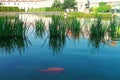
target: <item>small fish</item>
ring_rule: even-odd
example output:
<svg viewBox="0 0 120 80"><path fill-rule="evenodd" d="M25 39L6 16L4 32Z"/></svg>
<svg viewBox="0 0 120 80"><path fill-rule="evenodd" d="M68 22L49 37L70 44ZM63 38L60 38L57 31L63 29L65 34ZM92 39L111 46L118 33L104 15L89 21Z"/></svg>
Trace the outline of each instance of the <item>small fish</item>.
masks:
<svg viewBox="0 0 120 80"><path fill-rule="evenodd" d="M39 71L44 72L60 72L64 71L64 68L55 67L51 67L51 68L42 69L38 69Z"/></svg>

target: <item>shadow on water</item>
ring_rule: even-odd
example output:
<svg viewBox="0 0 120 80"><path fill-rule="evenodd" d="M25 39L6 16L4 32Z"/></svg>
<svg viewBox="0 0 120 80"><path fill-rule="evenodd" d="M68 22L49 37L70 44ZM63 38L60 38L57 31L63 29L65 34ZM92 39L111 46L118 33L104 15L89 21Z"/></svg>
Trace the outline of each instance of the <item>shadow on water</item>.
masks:
<svg viewBox="0 0 120 80"><path fill-rule="evenodd" d="M30 43L28 38L27 35L28 28L25 26L23 21L19 20L18 16L16 17L13 19L12 19L8 17L6 17L0 18L0 48L2 52L12 54L10 53L14 52L15 48L16 50L17 48L20 53L23 51L24 51L25 47L29 45L29 43Z"/></svg>

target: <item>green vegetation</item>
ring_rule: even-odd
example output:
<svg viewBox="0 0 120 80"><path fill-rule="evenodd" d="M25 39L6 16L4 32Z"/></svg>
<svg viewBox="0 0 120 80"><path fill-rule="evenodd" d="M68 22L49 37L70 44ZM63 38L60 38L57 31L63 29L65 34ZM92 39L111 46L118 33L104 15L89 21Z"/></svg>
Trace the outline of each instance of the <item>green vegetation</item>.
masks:
<svg viewBox="0 0 120 80"><path fill-rule="evenodd" d="M109 5L104 5L106 6L101 6L97 8L97 12L110 12L111 8Z"/></svg>
<svg viewBox="0 0 120 80"><path fill-rule="evenodd" d="M41 20L37 20L35 24L35 33L37 37L39 37L43 38L43 37L45 33L45 23Z"/></svg>
<svg viewBox="0 0 120 80"><path fill-rule="evenodd" d="M7 17L3 17L5 18L0 19L0 36L7 36L11 37L24 35L26 31L26 27L22 26L24 25L22 21L18 19L20 18L16 17L15 16L14 21L11 19Z"/></svg>
<svg viewBox="0 0 120 80"><path fill-rule="evenodd" d="M60 0L55 0L53 4L52 3L52 7L61 8L62 8L62 2L61 4Z"/></svg>
<svg viewBox="0 0 120 80"><path fill-rule="evenodd" d="M80 36L84 34L82 31L82 27L83 28L80 24L80 21L75 17L68 17L65 19L61 16L54 16L53 14L52 19L52 20L49 24L49 46L53 51L55 53L59 53L63 48L66 43L66 37L68 36L73 39L76 40L80 39ZM115 19L114 19L110 21L110 26L108 23L107 25L102 23L102 16L98 14L94 16L98 16L93 18L95 19L95 20L90 27L90 30L86 30L89 32L87 32L89 36L89 46L90 44L93 48L100 48L98 47L102 44L100 43L107 44L109 45L112 40L118 40L118 39L120 36L119 32L120 28L119 28L117 23L115 21ZM41 25L42 28L40 30L42 34L43 27L45 26ZM42 20L39 24L43 24ZM108 36L105 35L109 34L108 35ZM108 39L105 38L108 37ZM40 36L39 34L38 36Z"/></svg>
<svg viewBox="0 0 120 80"><path fill-rule="evenodd" d="M50 37L49 42L49 47L54 51L52 52L56 53L60 52L63 48L66 42L66 37L70 34L68 33L72 33L71 37L76 40L77 39L79 39L80 35L81 25L80 27L80 22L76 17L72 17L65 19L61 16L54 16L53 14L52 19L51 23L50 21L49 27L50 31L49 29L50 36L49 34Z"/></svg>
<svg viewBox="0 0 120 80"><path fill-rule="evenodd" d="M93 12L110 12L111 10L111 6L110 5L106 5L108 4L104 2L100 2L99 5L99 7L92 7L90 10Z"/></svg>
<svg viewBox="0 0 120 80"><path fill-rule="evenodd" d="M104 24L100 21L102 21L102 17L97 17L97 18L96 22L95 20L90 29L90 33L89 42L93 47L98 48L99 48L99 46L101 43L110 45L111 46L115 46L116 42L114 42L120 40L120 32L119 34L120 27L119 26L120 24L117 23L116 18L113 18L111 19L109 24L107 25Z"/></svg>
<svg viewBox="0 0 120 80"><path fill-rule="evenodd" d="M3 17L5 18L0 18L0 48L4 50L6 54L7 52L10 53L15 50L14 49L14 48L18 49L21 53L22 50L24 50L25 46L28 46L28 39L26 35L27 31L27 27L24 25L23 21L22 21L18 19L20 18L16 17L13 19L12 19L8 17Z"/></svg>
<svg viewBox="0 0 120 80"><path fill-rule="evenodd" d="M80 23L79 19L78 21L76 17L72 17L71 20L71 25L70 30L72 34L73 39L79 39L80 35L81 25L80 27Z"/></svg>
<svg viewBox="0 0 120 80"><path fill-rule="evenodd" d="M52 7L38 8L34 9L30 9L29 12L41 12L54 11L63 11L67 9L75 9L76 7L75 8L76 3L75 0L64 0L63 4L62 2L61 4L60 0L55 0L53 4L52 3Z"/></svg>
<svg viewBox="0 0 120 80"><path fill-rule="evenodd" d="M87 14L79 12L70 12L66 14L68 14L68 16L70 16L83 17L84 18L85 17L89 18L87 17L91 18L92 16L94 19L95 16L99 16L99 15L104 18L111 18L112 16L112 14L103 14L101 13L97 14L95 13Z"/></svg>
<svg viewBox="0 0 120 80"><path fill-rule="evenodd" d="M53 7L59 8L63 8L64 10L67 9L75 9L75 5L77 4L75 0L64 0L63 4L62 2L61 4L60 0L55 0L52 6Z"/></svg>
<svg viewBox="0 0 120 80"><path fill-rule="evenodd" d="M48 33L50 33L49 37L50 35L49 43L49 47L52 48L53 52L56 53L60 52L64 46L66 41L66 36L65 35L66 31L66 27L64 23L66 22L63 22L64 20L63 21L61 16L54 16L53 14L52 19L52 20L50 24L49 25L50 32Z"/></svg>
<svg viewBox="0 0 120 80"><path fill-rule="evenodd" d="M54 11L52 12L57 11L62 11L60 12L65 11L61 8L51 7L52 8L45 7L47 8L37 8L28 10L28 12L49 12Z"/></svg>
<svg viewBox="0 0 120 80"><path fill-rule="evenodd" d="M114 40L117 40L115 41L120 40L120 24L119 24L116 29L116 34Z"/></svg>
<svg viewBox="0 0 120 80"><path fill-rule="evenodd" d="M95 14L97 13L95 13L87 14L79 12L68 12L67 15L69 17L75 17L73 16L84 18L94 18L95 16L96 15L101 15L101 17L106 18L111 18L112 16L112 14L108 13L103 13L105 14L99 13ZM60 13L63 17L64 15L63 9L58 8L60 9L56 8L48 8L48 11L47 8L39 8L35 9L29 10L29 12L49 12L53 11L53 15L55 10L56 11L60 12Z"/></svg>
<svg viewBox="0 0 120 80"><path fill-rule="evenodd" d="M64 0L63 7L63 9L75 9L75 5L78 4L74 1L76 0Z"/></svg>
<svg viewBox="0 0 120 80"><path fill-rule="evenodd" d="M104 6L108 3L104 2L101 2L100 1L99 6Z"/></svg>
<svg viewBox="0 0 120 80"><path fill-rule="evenodd" d="M25 10L24 9L20 9L17 7L10 7L0 6L0 12L24 12Z"/></svg>
<svg viewBox="0 0 120 80"><path fill-rule="evenodd" d="M115 18L114 18L110 20L110 24L108 28L109 35L113 41L115 38L120 38L120 24L117 23Z"/></svg>
<svg viewBox="0 0 120 80"><path fill-rule="evenodd" d="M49 26L49 31L46 32L45 24L43 20L37 20L35 24L35 36L38 37L43 38L45 35L45 33L48 33L47 37L45 41L46 43L47 39L48 37L49 39L49 48L51 48L54 53L59 53L64 47L66 43L66 37L71 38L74 40L76 40L80 39L81 35L84 36L84 34L89 33L86 35L89 35L89 43L92 47L99 48L99 45L101 45L101 43L106 44L110 44L111 41L114 41L120 39L120 24L117 23L120 21L116 22L116 18L111 19L109 24L106 25L102 23L102 16L97 14L94 21L93 21L92 25L89 26L89 30L87 25L84 29L83 28L80 23L80 20L77 19L77 17L73 17L73 16L65 18L62 16L57 16L53 15L51 18L53 19L49 22L48 28ZM29 26L27 28L23 21L19 20L19 18L18 17L12 18L5 17L1 17L0 20L0 48L3 49L5 50L3 51L8 51L10 54L16 47L21 53L21 50L24 50L25 46L28 46L28 42L30 45L30 43L27 37L27 33ZM86 28L88 29L85 31L82 30L87 29ZM82 24L83 25L87 23ZM106 38L107 36L107 40ZM89 32L86 32L87 31Z"/></svg>
<svg viewBox="0 0 120 80"><path fill-rule="evenodd" d="M64 0L63 7L63 9L75 9L76 2L74 1L76 0Z"/></svg>
<svg viewBox="0 0 120 80"><path fill-rule="evenodd" d="M102 17L97 17L97 18L96 22L95 20L90 29L90 36L89 41L92 46L96 48L99 48L100 43L103 42L104 42L104 35L106 31L106 28L104 28L102 23L101 20L102 22Z"/></svg>

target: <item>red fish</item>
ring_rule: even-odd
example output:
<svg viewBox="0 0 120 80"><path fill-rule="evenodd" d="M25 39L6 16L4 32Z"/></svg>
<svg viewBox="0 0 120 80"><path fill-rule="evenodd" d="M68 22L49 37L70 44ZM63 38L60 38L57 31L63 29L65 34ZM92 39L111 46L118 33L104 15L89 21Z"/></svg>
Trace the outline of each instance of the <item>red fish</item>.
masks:
<svg viewBox="0 0 120 80"><path fill-rule="evenodd" d="M60 72L64 71L64 68L54 67L50 67L52 68L48 68L39 70L39 71L44 72Z"/></svg>

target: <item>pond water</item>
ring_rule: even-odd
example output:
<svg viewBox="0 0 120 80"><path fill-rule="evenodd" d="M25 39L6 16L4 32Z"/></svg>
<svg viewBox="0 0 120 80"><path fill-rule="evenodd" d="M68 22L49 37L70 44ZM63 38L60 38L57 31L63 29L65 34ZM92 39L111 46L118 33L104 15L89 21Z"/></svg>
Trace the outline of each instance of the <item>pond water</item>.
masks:
<svg viewBox="0 0 120 80"><path fill-rule="evenodd" d="M5 40L4 41L0 40L0 80L120 80L120 41L118 40L110 40L109 43L101 42L99 42L99 39L92 39L90 35L88 35L87 31L83 31L87 29L82 28L82 34L78 34L78 36L72 36L75 34L69 31L66 37L61 39L61 38L56 37L54 38L47 35L49 34L48 30L45 31L44 36L40 37L39 37L35 35L34 26L35 20L41 18L45 21L46 29L48 29L49 21L51 21L51 17L37 17L33 15L31 15L31 16L27 14L28 17L26 18L26 15L20 15L21 19L27 19L26 23L27 25L31 25L28 32L27 36L28 36L26 41L24 41L18 38L17 41L21 43L16 45L22 45L18 47L11 47L11 44L8 45L7 42L9 43L9 41L5 41L7 40L11 40L8 38ZM85 28L91 19L79 19L82 20L89 20L85 24ZM5 42L6 46L1 43ZM107 20L105 24L109 23ZM24 18L21 18L21 16L24 16ZM89 27L86 28L89 30ZM13 40L14 45L16 46L14 42ZM107 35L106 38L108 37Z"/></svg>

